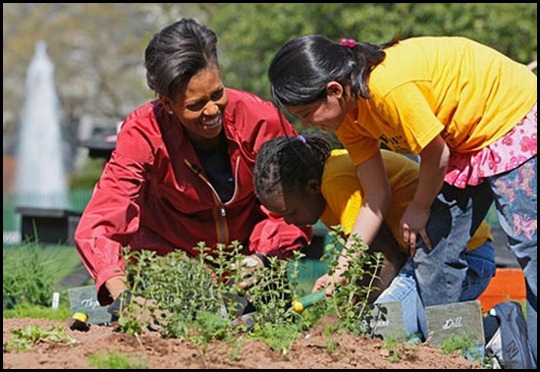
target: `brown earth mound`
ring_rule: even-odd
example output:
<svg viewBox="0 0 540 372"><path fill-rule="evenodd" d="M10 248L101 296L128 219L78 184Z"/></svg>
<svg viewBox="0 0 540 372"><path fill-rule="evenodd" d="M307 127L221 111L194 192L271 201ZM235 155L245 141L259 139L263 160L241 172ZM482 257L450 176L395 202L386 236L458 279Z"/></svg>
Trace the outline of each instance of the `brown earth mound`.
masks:
<svg viewBox="0 0 540 372"><path fill-rule="evenodd" d="M353 369L483 369L479 363L468 361L458 354L445 355L437 348L423 344L413 348L396 346L393 350L384 349L380 340L335 333L331 338L316 328L303 335L286 355L272 350L260 341L243 339L239 348L224 342L214 342L202 347L175 339L164 339L157 333L150 333L137 337L116 332L114 327L97 326L93 324L88 332L72 331L63 323L49 320L27 319L3 319L3 369L92 369L97 368L88 364L88 356L98 352L110 353L122 352L149 369ZM11 332L26 325L37 325L44 329L60 325L66 327L66 333L78 340L74 346L64 346L49 344L39 344L24 352L6 352L5 343L11 339ZM391 361L396 351L398 355L395 362Z"/></svg>

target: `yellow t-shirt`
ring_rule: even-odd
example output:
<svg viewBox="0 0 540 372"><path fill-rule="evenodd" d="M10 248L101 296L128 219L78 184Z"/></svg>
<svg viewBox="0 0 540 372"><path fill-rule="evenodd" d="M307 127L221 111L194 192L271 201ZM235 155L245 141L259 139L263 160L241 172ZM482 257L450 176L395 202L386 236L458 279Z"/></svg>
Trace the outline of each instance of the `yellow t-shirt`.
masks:
<svg viewBox="0 0 540 372"><path fill-rule="evenodd" d="M350 234L363 201L363 189L359 183L355 167L346 149L332 150L331 156L326 161L322 178L321 191L326 201L326 207L320 219L329 228L336 225L341 225L346 234ZM402 241L400 231L399 222L406 208L412 200L417 186L419 174L419 164L403 155L386 150L381 150L384 163L392 192L392 202L387 215L384 221L394 237L400 244L404 250L408 252L408 246ZM480 247L487 239L493 240L490 228L485 219L467 245L467 251Z"/></svg>
<svg viewBox="0 0 540 372"><path fill-rule="evenodd" d="M478 151L500 138L519 122L533 106L537 99L537 76L525 66L514 61L494 49L462 37L418 37L404 40L386 50L386 59L372 71L368 83L369 90L372 98L368 100L361 98L357 100L358 116L347 115L337 131L337 136L348 150L355 166L362 163L379 150L381 142L395 152L417 154L439 134L444 138L452 152L464 153Z"/></svg>

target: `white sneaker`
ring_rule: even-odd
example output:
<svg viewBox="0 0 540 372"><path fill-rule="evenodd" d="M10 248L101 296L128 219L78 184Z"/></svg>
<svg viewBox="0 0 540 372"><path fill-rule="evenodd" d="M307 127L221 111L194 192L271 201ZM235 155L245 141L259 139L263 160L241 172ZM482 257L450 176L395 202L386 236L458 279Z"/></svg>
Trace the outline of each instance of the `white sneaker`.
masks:
<svg viewBox="0 0 540 372"><path fill-rule="evenodd" d="M496 359L494 364L495 368L512 369L532 369L533 365L527 337L527 328L520 304L516 302L511 301L498 304L490 310L490 315L496 316L499 321L499 328L486 346L486 352L492 353Z"/></svg>

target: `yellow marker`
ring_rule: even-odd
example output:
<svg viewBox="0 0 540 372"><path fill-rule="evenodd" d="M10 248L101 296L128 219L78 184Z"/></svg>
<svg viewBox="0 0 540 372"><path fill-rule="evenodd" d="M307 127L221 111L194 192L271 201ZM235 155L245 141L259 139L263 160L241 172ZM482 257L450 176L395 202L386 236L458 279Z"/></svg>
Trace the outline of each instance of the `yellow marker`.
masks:
<svg viewBox="0 0 540 372"><path fill-rule="evenodd" d="M295 312L300 313L304 310L304 307L301 301L299 300L295 300L292 302L292 306Z"/></svg>
<svg viewBox="0 0 540 372"><path fill-rule="evenodd" d="M82 309L79 309L72 315L72 319L78 320L84 322L85 324L88 320L88 314L86 310Z"/></svg>
<svg viewBox="0 0 540 372"><path fill-rule="evenodd" d="M69 328L73 330L85 331L85 332L89 330L90 326L89 327L88 320L89 318L87 310L83 308L78 308L71 317L70 322Z"/></svg>

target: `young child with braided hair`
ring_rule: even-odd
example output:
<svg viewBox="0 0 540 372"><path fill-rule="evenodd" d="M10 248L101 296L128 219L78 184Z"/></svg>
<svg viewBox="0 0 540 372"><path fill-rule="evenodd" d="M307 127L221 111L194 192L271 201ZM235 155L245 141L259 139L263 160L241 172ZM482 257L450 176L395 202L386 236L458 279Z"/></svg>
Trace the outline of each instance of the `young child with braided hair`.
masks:
<svg viewBox="0 0 540 372"><path fill-rule="evenodd" d="M314 225L319 219L329 228L340 224L345 234L349 235L362 205L364 190L357 177L355 168L347 151L343 149L332 149L324 134L317 131L309 131L299 136L280 136L265 143L258 154L254 168L255 192L262 204L271 212L283 216L287 223L302 226ZM401 238L399 223L401 215L414 196L419 176L419 164L406 156L382 149L382 156L393 196L390 207L383 224L383 228L369 249L383 252L385 259L383 275L380 279L378 297L370 299L376 302L401 301L406 334L420 334L427 337L427 325L423 305L418 294L412 258L402 259L410 255L409 246ZM467 277L462 284L460 301L475 300L485 290L495 272L494 249L489 225L484 221L469 242L463 257L468 263Z"/></svg>

